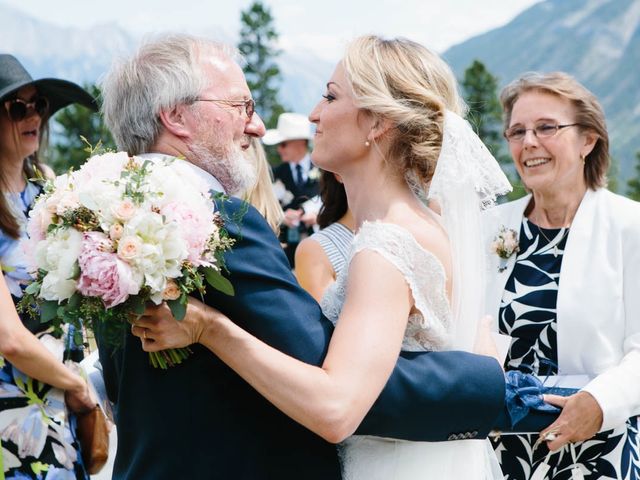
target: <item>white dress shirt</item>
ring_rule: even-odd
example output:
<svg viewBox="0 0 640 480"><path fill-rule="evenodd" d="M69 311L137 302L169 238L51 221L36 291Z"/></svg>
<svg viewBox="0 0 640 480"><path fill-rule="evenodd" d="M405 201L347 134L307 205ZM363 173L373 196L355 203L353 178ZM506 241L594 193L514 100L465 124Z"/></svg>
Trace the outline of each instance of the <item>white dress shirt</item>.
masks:
<svg viewBox="0 0 640 480"><path fill-rule="evenodd" d="M164 159L174 159L181 162L188 167L200 178L208 185L209 189L217 192L226 193L224 188L218 180L209 173L190 162L184 159L161 153L146 153L135 156L152 161Z"/></svg>

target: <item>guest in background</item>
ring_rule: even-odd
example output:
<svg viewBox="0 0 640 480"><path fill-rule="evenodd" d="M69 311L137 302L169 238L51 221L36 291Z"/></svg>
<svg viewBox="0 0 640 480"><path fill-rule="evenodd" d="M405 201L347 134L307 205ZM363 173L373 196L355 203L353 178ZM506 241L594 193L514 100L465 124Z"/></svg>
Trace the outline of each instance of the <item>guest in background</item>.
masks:
<svg viewBox="0 0 640 480"><path fill-rule="evenodd" d="M43 188L33 179L41 177L42 168L38 153L46 143L49 119L53 113L73 102L96 110L95 100L80 87L70 82L50 78L34 80L14 56L0 53L0 189L0 264L7 277L0 280L0 435L2 446L0 452L4 473L0 470L0 478L42 478L42 472L47 472L47 478L87 478L79 453L79 447L71 428L73 421L67 418L64 399L73 413L93 408L94 402L90 399L85 381L63 365L62 360L82 352L70 352L48 323L19 318L9 295L15 300L22 296L22 289L30 277L27 271L28 263L19 245L20 239L25 237L28 214L34 200ZM55 356L48 350L58 351Z"/></svg>
<svg viewBox="0 0 640 480"><path fill-rule="evenodd" d="M250 146L245 153L252 162L256 170L256 183L244 193L243 198L260 212L277 235L280 233L280 226L284 218L284 214L281 205L276 197L272 186L273 180L271 169L269 165L262 145L257 138L251 137Z"/></svg>
<svg viewBox="0 0 640 480"><path fill-rule="evenodd" d="M578 469L585 479L640 479L638 416L640 412L640 234L640 204L606 190L606 175L609 165L609 139L602 108L594 95L569 75L562 73L537 74L532 72L514 81L503 90L501 97L505 118L505 133L516 168L530 194L519 200L499 206L486 220L494 253L502 247L502 256L491 254L494 275L488 285L487 310L497 318L500 332L513 337L505 365L507 369L533 370L538 376L586 374L590 379L579 392L566 398L550 397L551 401L563 407L562 415L541 434L553 433L555 439L536 449L532 449L538 435L503 436L493 442L504 472L511 479L529 479L542 462L548 462L550 469L547 478L559 479L578 478ZM503 227L507 229L501 240L493 238ZM545 459L550 450L564 450Z"/></svg>
<svg viewBox="0 0 640 480"><path fill-rule="evenodd" d="M320 180L320 196L323 204L317 217L317 222L321 230L301 242L295 254L296 276L301 286L306 290L319 302L327 289L337 278L338 274L347 266L349 253L354 234L355 223L352 215L348 207L346 193L343 185L337 174L323 170Z"/></svg>
<svg viewBox="0 0 640 480"><path fill-rule="evenodd" d="M264 145L277 145L277 151L283 163L274 169L274 177L276 181L276 189L282 191L280 198L285 215L280 238L292 268L294 267L295 251L300 241L305 237L313 233L312 227L316 222L314 215L305 215L303 204L319 193L319 170L313 166L309 153L309 141L311 137L311 125L309 121L304 115L293 113L282 113L278 119L277 128L268 130L263 139Z"/></svg>

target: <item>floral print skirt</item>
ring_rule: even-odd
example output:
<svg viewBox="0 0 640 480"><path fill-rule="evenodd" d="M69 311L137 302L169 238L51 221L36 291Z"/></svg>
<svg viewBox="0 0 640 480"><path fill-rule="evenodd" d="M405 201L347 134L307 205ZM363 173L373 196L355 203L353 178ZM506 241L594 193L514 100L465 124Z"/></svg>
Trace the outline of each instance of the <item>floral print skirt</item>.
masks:
<svg viewBox="0 0 640 480"><path fill-rule="evenodd" d="M0 356L0 479L11 480L35 479L42 480L66 480L89 479L81 462L79 446L75 436L75 419L66 409L63 391L28 377L10 363ZM58 358L62 359L64 350L63 341L55 338L47 331L36 335L43 344Z"/></svg>

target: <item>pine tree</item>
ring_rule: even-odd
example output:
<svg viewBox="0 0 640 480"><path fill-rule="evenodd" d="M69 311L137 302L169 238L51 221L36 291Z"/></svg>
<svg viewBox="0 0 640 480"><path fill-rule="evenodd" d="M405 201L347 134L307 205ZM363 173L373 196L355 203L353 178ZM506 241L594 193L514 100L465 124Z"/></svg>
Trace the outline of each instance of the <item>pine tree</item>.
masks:
<svg viewBox="0 0 640 480"><path fill-rule="evenodd" d="M250 5L247 10L241 12L241 21L240 40L238 47L247 62L244 70L248 85L255 101L257 110L268 129L276 126L278 116L286 110L278 99L278 92L281 79L281 74L275 59L281 52L275 47L278 37L274 24L274 19L269 8L259 0Z"/></svg>
<svg viewBox="0 0 640 480"><path fill-rule="evenodd" d="M635 172L635 176L628 180L627 185L627 196L633 200L640 201L640 150L636 154Z"/></svg>
<svg viewBox="0 0 640 480"><path fill-rule="evenodd" d="M505 150L505 142L502 135L502 111L498 96L498 80L487 69L483 63L475 59L472 64L465 70L461 84L466 102L469 108L467 119L489 150L499 162L513 186L513 191L506 198L510 200L522 197L526 192L515 170L511 157Z"/></svg>
<svg viewBox="0 0 640 480"><path fill-rule="evenodd" d="M620 163L616 157L611 157L609 168L607 174L607 187L611 192L618 193L619 189Z"/></svg>
<svg viewBox="0 0 640 480"><path fill-rule="evenodd" d="M110 133L104 124L101 115L79 105L71 105L55 115L54 131L52 137L53 143L48 163L58 174L63 173L72 168L77 169L85 162L88 156L86 149L89 145L95 147L100 143L104 148L115 150L115 144ZM84 87L94 98L100 98L100 92L97 86L90 85Z"/></svg>

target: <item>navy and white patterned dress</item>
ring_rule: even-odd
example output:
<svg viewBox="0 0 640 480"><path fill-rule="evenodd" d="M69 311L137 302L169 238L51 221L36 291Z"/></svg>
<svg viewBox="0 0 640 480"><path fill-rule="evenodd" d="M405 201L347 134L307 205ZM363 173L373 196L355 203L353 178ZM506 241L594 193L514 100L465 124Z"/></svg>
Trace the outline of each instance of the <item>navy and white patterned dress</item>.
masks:
<svg viewBox="0 0 640 480"><path fill-rule="evenodd" d="M543 376L558 374L557 329L556 307L561 265L569 229L541 229L524 218L519 235L519 252L511 275L506 284L499 310L499 331L513 337L505 364L507 370L518 369ZM639 448L638 417L633 417L623 426L597 435L591 439L574 444L575 461L569 445L550 456L548 462L550 469L545 478L559 480L572 480L572 469L578 467L586 480L607 479L640 480L640 461L637 457ZM538 437L537 433L536 434L506 435L491 440L507 480L524 480L529 478L543 461L549 452L544 443L533 452L533 446Z"/></svg>

